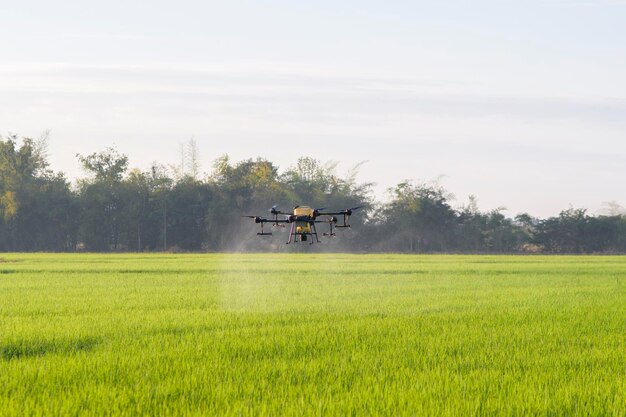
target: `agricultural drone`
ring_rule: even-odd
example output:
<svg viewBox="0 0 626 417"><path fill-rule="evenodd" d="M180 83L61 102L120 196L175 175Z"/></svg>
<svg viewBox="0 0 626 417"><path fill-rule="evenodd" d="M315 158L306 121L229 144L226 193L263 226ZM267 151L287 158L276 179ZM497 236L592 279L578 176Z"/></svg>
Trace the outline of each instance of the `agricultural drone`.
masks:
<svg viewBox="0 0 626 417"><path fill-rule="evenodd" d="M312 244L316 242L320 244L316 228L316 224L321 223L329 224L329 231L323 234L323 236L332 237L336 235L335 228L350 228L349 220L354 211L364 206L359 206L337 211L325 212L326 208L312 208L308 206L294 206L293 213L283 212L277 209L277 206L273 206L269 211L272 217L268 218L260 216L241 216L253 219L256 224L260 224L260 232L257 233L258 236L265 236L272 235L272 232L264 232L264 224L269 223L274 227L285 227L285 224L291 224L290 228L290 232L287 244L308 241ZM342 222L338 225L339 217L342 217Z"/></svg>

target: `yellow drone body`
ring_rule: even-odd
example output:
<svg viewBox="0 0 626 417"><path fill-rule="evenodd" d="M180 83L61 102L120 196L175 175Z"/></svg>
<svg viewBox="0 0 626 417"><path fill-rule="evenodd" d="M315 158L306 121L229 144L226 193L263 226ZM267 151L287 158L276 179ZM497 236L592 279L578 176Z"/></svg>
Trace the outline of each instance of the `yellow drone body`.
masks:
<svg viewBox="0 0 626 417"><path fill-rule="evenodd" d="M314 210L310 207L306 206L296 206L293 213L296 218L301 218L305 217L308 219L313 217ZM311 227L309 221L302 221L296 220L296 233L311 233Z"/></svg>

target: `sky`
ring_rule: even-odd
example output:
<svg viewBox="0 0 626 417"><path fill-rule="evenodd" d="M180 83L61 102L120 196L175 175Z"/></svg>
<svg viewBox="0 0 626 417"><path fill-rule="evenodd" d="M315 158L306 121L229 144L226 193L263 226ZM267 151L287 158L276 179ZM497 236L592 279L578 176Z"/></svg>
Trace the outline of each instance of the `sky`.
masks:
<svg viewBox="0 0 626 417"><path fill-rule="evenodd" d="M338 163L341 174L362 161L359 180L376 183L374 193L384 200L385 190L404 180L438 181L456 196L457 207L474 194L482 211L503 207L508 215L526 212L539 216L555 215L572 205L597 214L608 201L626 204L626 0L434 1L273 1L123 1L91 2L67 0L61 2L0 0L0 133L35 137L50 130L49 154L52 167L74 178L84 175L75 156L113 147L128 155L132 166L146 170L153 161L176 165L181 144L193 138L198 146L203 170L209 172L213 160L226 153L234 161L261 156L287 170L301 155Z"/></svg>

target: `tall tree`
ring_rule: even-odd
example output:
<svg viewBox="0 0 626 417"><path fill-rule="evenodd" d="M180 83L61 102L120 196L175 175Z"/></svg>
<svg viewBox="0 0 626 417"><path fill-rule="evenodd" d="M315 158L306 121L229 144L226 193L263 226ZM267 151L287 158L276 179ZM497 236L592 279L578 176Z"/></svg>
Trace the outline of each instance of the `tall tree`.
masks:
<svg viewBox="0 0 626 417"><path fill-rule="evenodd" d="M450 249L453 226L456 222L456 214L449 203L452 196L441 186L437 183L420 183L402 182L390 191L392 199L382 212L388 233L393 233L392 246L398 250L412 252L446 251Z"/></svg>
<svg viewBox="0 0 626 417"><path fill-rule="evenodd" d="M81 211L80 236L87 250L101 251L129 249L122 246L124 229L123 224L123 216L124 206L127 202L124 191L122 180L128 167L128 158L110 147L102 151L85 156L77 155L85 170L92 176L79 182Z"/></svg>
<svg viewBox="0 0 626 417"><path fill-rule="evenodd" d="M72 249L75 243L75 197L70 190L68 182L62 174L56 174L49 169L45 151L47 138L47 132L37 140L10 135L6 140L0 137L0 248L23 251L30 250L43 250L56 251Z"/></svg>

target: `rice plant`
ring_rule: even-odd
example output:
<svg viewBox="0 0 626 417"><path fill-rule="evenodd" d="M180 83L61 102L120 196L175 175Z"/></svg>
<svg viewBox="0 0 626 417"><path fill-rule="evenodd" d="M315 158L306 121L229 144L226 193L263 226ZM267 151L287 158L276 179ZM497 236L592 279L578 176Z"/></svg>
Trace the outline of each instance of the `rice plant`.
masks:
<svg viewBox="0 0 626 417"><path fill-rule="evenodd" d="M178 415L261 416L379 415L384 416L536 415L541 416L625 416L626 408L626 257L446 256L302 254L116 255L59 254L2 254L0 258L0 416Z"/></svg>

